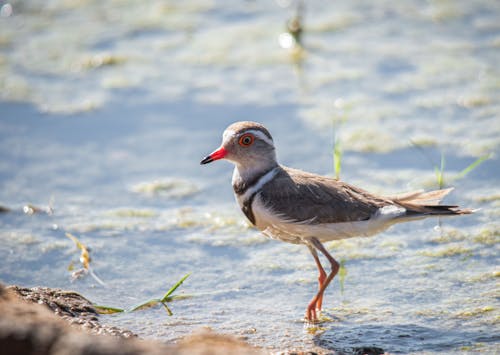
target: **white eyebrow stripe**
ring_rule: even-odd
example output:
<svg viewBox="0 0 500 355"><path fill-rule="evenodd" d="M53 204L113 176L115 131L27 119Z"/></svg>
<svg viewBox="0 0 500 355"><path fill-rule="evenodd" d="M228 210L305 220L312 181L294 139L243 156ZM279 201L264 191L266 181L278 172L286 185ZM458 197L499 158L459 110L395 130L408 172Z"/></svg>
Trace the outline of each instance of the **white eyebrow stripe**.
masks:
<svg viewBox="0 0 500 355"><path fill-rule="evenodd" d="M259 130L251 129L249 129L244 131L239 135L250 133L272 146L274 146L273 140L269 138L266 134ZM235 131L231 130L225 130L223 134L223 143L226 143L237 135Z"/></svg>
<svg viewBox="0 0 500 355"><path fill-rule="evenodd" d="M251 129L249 130L244 131L244 133L251 133L255 136L262 140L268 144L272 146L275 144L273 142L266 134L259 130L255 130Z"/></svg>

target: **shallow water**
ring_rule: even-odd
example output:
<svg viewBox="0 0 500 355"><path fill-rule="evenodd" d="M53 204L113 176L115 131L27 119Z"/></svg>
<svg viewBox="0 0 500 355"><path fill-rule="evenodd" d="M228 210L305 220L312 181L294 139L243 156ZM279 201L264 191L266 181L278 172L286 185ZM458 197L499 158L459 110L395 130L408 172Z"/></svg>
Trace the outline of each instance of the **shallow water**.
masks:
<svg viewBox="0 0 500 355"><path fill-rule="evenodd" d="M131 329L142 336L172 341L203 327L244 338L251 343L277 351L318 347L350 353L362 347L376 347L391 353L499 352L499 266L500 166L497 154L500 141L499 4L491 1L371 2L306 2L302 51L279 48L278 38L295 9L272 2L242 2L230 7L220 2L98 2L78 0L43 3L35 1L12 2L12 15L3 1L0 22L0 204L12 210L0 215L0 281L29 286L40 285L74 289L96 303L127 308L162 294L187 272L193 273L177 291L193 297L170 304L175 315L169 318L161 308L102 317L105 321ZM445 155L445 183L457 187L447 202L482 209L472 216L431 220L399 225L376 237L333 242L328 246L334 256L345 263L346 274L342 284L338 277L327 291L325 316L330 319L316 329L304 327L302 315L316 288L316 270L307 248L268 240L248 226L235 204L230 185L231 165L224 161L201 167L198 160L218 146L223 129L234 120L259 120L272 131L281 163L323 174L333 174L332 154L334 135L340 140L343 151L341 178L375 192L391 194L406 190L437 187L434 169ZM108 285L104 288L89 276L71 282L70 262L77 269L79 252L64 232L72 233L90 248L92 269ZM461 170L486 153L493 156L463 178L454 179ZM53 206L53 213L23 214L26 205Z"/></svg>

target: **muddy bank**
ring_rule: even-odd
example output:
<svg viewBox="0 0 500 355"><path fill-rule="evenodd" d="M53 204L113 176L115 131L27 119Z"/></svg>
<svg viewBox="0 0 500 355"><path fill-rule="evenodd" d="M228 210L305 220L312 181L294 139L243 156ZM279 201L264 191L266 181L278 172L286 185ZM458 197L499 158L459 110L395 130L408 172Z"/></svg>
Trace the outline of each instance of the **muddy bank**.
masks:
<svg viewBox="0 0 500 355"><path fill-rule="evenodd" d="M6 287L0 284L0 346L3 354L18 354L55 355L70 354L75 355L84 354L88 355L129 354L225 354L229 353L248 354L263 354L267 352L230 337L217 335L208 331L191 335L173 346L156 341L139 339L135 334L127 330L101 324L95 309L89 301L75 292L40 287L24 288L13 286Z"/></svg>
<svg viewBox="0 0 500 355"><path fill-rule="evenodd" d="M76 292L42 287L24 288L17 286L6 286L7 293L12 293L25 301L42 305L48 307L54 314L59 316L75 327L82 329L92 334L110 335L125 338L136 337L136 335L130 331L110 326L100 324L98 318L98 314L91 302Z"/></svg>

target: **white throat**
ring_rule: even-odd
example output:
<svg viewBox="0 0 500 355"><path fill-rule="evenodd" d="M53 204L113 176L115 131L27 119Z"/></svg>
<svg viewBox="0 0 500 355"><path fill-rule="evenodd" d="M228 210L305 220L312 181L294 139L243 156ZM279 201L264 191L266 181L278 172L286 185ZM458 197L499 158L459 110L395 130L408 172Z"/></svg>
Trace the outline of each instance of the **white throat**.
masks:
<svg viewBox="0 0 500 355"><path fill-rule="evenodd" d="M268 161L264 161L265 164L261 164L247 165L236 164L233 173L233 183L238 179L245 182L253 180L257 176L263 173L268 171L278 165L270 165Z"/></svg>

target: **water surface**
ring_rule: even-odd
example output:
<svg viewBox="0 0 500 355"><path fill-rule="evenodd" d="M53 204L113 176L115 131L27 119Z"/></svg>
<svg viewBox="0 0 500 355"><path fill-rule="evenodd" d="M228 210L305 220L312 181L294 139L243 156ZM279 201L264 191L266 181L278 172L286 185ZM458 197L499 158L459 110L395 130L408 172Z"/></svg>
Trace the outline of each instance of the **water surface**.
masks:
<svg viewBox="0 0 500 355"><path fill-rule="evenodd" d="M97 303L127 308L151 297L158 297L186 273L192 273L178 292L194 297L170 304L174 314L171 318L159 307L135 313L103 316L103 321L131 329L143 337L174 341L197 329L209 327L220 333L232 334L273 351L320 348L351 353L362 347L375 347L391 353L499 352L499 267L500 165L497 155L500 141L499 4L491 1L334 2L308 1L303 14L303 50L281 48L277 40L295 11L294 3L259 1L234 3L191 1L182 2L88 1L11 2L12 14L1 1L0 34L0 203L12 211L0 215L0 279L3 283L73 289ZM445 184L457 188L445 201L479 209L473 216L421 221L395 227L378 236L329 243L332 254L346 266L343 283L336 279L326 293L325 313L329 320L316 329L304 327L303 313L316 288L316 269L306 247L270 241L249 226L235 204L230 184L232 166L224 161L200 167L199 160L219 145L223 128L238 119L264 122L273 135L282 164L332 176L334 136L340 140L343 153L341 178L374 192L392 194L406 190L437 187L434 169L445 156ZM68 266L79 267L79 251L64 233L71 232L90 248L92 269L108 286L102 287L90 276L73 281ZM480 157L490 154L490 158L463 178L455 179L459 172ZM53 214L22 212L26 204L53 208Z"/></svg>

